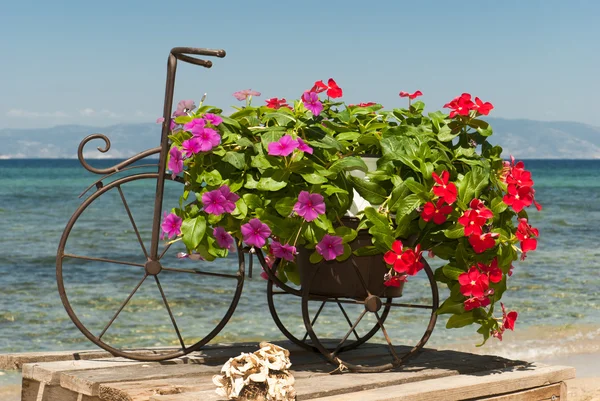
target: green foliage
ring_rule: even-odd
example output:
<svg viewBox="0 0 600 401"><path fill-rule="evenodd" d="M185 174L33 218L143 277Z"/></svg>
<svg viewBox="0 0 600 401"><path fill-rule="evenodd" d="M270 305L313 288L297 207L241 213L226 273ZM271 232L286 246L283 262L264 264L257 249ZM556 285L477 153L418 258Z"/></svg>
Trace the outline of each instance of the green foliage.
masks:
<svg viewBox="0 0 600 401"><path fill-rule="evenodd" d="M446 326L452 328L477 323L484 342L499 325L491 314L507 288L507 277L512 263L518 259L518 240L515 236L517 215L503 200L507 188L501 177L503 168L502 149L489 143L492 129L476 111L451 118L440 110L423 115L424 103L416 100L409 107L386 111L380 106L346 106L326 100L321 115L315 116L298 100L292 109L246 105L227 117L219 109L204 105L190 116L176 117L175 123L185 124L208 113L219 114L224 121L218 126L207 125L219 132L222 141L213 149L185 159L183 177L186 183L179 205L173 212L183 219L180 237L190 252L197 252L208 261L228 256L228 250L220 248L212 234L215 225L223 227L240 242L243 238L240 227L256 217L269 226L272 240L310 250L310 263L320 263L324 258L314 249L326 233L342 238L343 252L335 259L342 261L352 257L385 254L397 239L413 251L417 244L447 262L435 272L435 280L448 286L450 294L436 313L451 315ZM495 292L488 297L492 304L466 311L458 278L480 264L488 266L494 262L502 270L502 280L489 286ZM485 222L484 231L500 234L493 248L477 254L465 234L465 226L457 221L466 213L473 199L481 200L494 216ZM449 186L456 186L457 198L443 222L424 218L424 209L430 210L441 198L436 192L441 187L433 180L433 172L449 174ZM225 186L238 196L233 212L216 216L205 212L201 194ZM293 211L302 191L323 196L326 212L307 222ZM285 137L302 141L312 148L312 153L294 150L285 156L269 154L269 146ZM300 283L297 263L287 261L279 265L280 279ZM171 146L181 149L184 141L193 136L185 130L175 130L170 134ZM371 234L372 243L353 250L357 235ZM365 157L378 157L376 168L369 169ZM359 199L371 205L361 210L352 209ZM350 209L357 217L352 223L344 218ZM526 211L521 211L518 217L527 217Z"/></svg>

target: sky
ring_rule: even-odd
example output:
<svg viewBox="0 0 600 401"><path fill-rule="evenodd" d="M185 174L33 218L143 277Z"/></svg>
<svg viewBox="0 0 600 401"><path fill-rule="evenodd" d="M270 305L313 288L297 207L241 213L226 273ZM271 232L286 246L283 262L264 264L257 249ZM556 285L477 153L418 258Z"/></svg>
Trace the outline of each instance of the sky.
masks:
<svg viewBox="0 0 600 401"><path fill-rule="evenodd" d="M317 80L334 78L344 91L343 100L350 104L375 100L387 108L404 107L407 101L398 97L399 92L421 90L429 111L440 109L446 102L466 91L494 104L493 117L573 121L599 126L600 60L600 2L593 0L414 1L394 0L364 1L315 0L281 1L234 1L220 0L184 2L144 0L52 1L4 1L0 6L0 128L39 128L67 124L102 126L123 123L153 122L162 114L167 56L172 47L182 46L224 49L228 55L223 59L215 59L213 69L179 63L175 99L199 99L207 92L206 103L228 110L240 104L232 95L234 91L251 88L263 94L254 101L262 104L269 97L297 98Z"/></svg>

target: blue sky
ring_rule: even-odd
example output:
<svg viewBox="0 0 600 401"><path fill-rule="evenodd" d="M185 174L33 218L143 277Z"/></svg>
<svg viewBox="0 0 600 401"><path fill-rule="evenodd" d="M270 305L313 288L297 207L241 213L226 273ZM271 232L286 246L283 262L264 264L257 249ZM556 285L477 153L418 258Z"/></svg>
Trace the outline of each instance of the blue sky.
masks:
<svg viewBox="0 0 600 401"><path fill-rule="evenodd" d="M598 67L600 63L600 1L517 0L467 2L382 0L378 1L197 1L193 2L141 1L6 1L0 8L0 127L45 127L63 124L107 125L125 122L153 122L162 112L167 53L174 46L224 48L228 57L216 60L211 70L180 64L175 99L198 99L207 91L207 102L226 109L238 103L230 94L248 87L262 92L261 102L270 97L296 98L316 80L334 77L343 90L345 102L378 101L388 108L406 105L397 92L422 89L428 109L433 110L465 91L495 104L494 117L577 121L600 126Z"/></svg>

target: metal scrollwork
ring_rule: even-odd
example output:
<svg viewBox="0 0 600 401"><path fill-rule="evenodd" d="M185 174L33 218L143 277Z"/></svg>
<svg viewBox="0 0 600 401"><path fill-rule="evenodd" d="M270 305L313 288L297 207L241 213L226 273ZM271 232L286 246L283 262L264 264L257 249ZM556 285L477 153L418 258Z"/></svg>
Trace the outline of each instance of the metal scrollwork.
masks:
<svg viewBox="0 0 600 401"><path fill-rule="evenodd" d="M105 175L117 172L139 160L152 155L160 153L161 147L157 147L144 151L113 166L102 169L96 168L90 165L85 159L83 154L84 148L87 144L89 142L95 139L101 139L104 143L104 147L100 146L96 149L102 153L105 153L111 149L111 142L107 136L102 134L92 134L83 139L78 148L78 158L82 166L87 170L95 174Z"/></svg>

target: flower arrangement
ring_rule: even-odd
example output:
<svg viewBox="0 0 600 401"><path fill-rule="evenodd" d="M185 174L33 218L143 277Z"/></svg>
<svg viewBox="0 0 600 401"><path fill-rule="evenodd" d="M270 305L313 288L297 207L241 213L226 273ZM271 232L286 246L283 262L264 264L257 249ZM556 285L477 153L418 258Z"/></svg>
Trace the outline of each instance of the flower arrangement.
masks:
<svg viewBox="0 0 600 401"><path fill-rule="evenodd" d="M300 282L295 258L300 249L310 252L310 262L343 261L351 256L380 255L389 266L389 273L380 279L388 286L397 287L423 268L422 255L425 251L446 263L435 272L436 280L447 285L450 293L438 310L438 314L451 314L447 324L448 329L477 323L484 342L491 336L501 339L505 329L513 329L518 314L501 306L502 316L497 319L494 314L512 273L513 262L536 248L538 231L529 224L526 207L541 208L534 198L533 182L523 163L501 159L502 149L488 141L493 129L480 117L488 115L493 108L492 104L465 93L443 106L451 112L436 111L424 114L424 103L415 99L423 94L400 92L400 97L408 97L408 107L389 110L374 102L346 105L338 100L344 93L332 78L326 83L318 81L293 102L277 98L266 99L266 105L254 106L251 100L261 94L249 89L233 94L246 104L227 117L218 108L189 101L180 102L171 121L171 144L168 167L173 176L180 175L185 183L180 205L165 217L162 228L169 239L183 241L191 258L209 260L225 257L241 243L264 250L268 260L281 259L276 275L283 281ZM372 244L353 250L350 245L361 229L372 235ZM358 226L348 227L343 218L349 215L358 218ZM374 155L377 159L370 169L366 162Z"/></svg>

